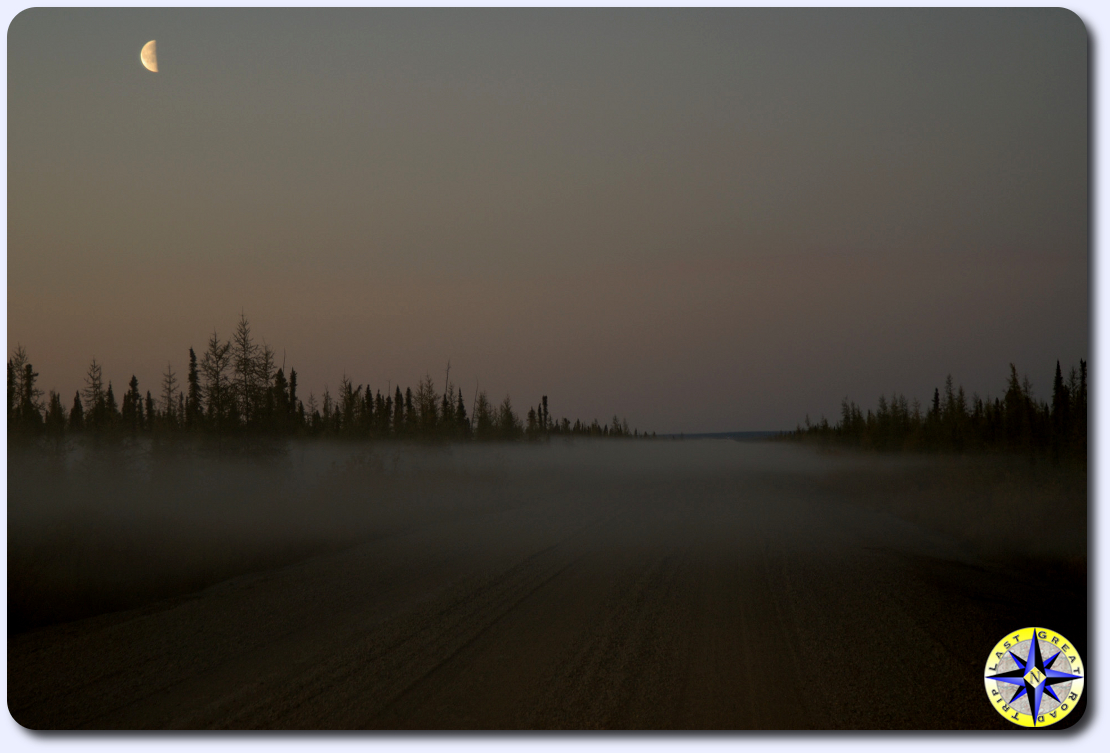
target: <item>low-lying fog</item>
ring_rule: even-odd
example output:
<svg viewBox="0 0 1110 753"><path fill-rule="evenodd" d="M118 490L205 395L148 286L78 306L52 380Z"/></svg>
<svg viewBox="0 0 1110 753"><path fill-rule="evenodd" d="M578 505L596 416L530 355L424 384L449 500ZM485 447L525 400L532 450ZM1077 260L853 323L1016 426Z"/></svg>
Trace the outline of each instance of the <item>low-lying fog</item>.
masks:
<svg viewBox="0 0 1110 753"><path fill-rule="evenodd" d="M850 515L879 528L909 526L986 557L1035 557L1086 568L1086 471L1015 458L958 458L831 453L786 443L719 440L575 440L539 444L438 446L300 441L246 455L207 445L97 444L73 441L63 450L10 446L8 502L9 632L181 596L238 574L277 566L423 526L460 520L458 546L515 546L532 531L583 521L605 509L678 513L648 533L636 526L608 541L613 547L641 545L679 521L707 520L704 540L742 546L746 515L759 513L759 543L774 546L836 546L827 515ZM513 510L517 521L499 538L496 520ZM730 510L725 517L692 514L704 504ZM735 526L728 537L717 528ZM462 532L481 529L482 537Z"/></svg>

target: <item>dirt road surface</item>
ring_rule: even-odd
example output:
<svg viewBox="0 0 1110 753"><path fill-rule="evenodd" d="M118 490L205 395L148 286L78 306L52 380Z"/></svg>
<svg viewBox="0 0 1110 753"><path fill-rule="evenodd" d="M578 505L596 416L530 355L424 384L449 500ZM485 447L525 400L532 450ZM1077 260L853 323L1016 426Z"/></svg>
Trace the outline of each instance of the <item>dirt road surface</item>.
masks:
<svg viewBox="0 0 1110 753"><path fill-rule="evenodd" d="M8 637L8 704L16 721L35 729L206 728L349 729L657 729L1007 728L986 701L981 678L988 651L1008 630L1043 623L1086 647L1086 582L1035 562L986 556L953 534L856 499L821 472L796 473L787 465L751 461L714 470L677 461L667 473L594 473L584 480L556 471L499 481L492 502L419 518L351 546L287 565L231 578L201 591ZM759 452L803 452L794 447ZM737 443L730 453L752 452Z"/></svg>

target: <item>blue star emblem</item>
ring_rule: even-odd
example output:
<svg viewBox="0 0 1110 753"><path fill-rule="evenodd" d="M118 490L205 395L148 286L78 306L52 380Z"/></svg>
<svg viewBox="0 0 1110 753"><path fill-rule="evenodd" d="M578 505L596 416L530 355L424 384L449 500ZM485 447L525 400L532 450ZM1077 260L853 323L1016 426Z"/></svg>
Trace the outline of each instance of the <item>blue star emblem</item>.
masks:
<svg viewBox="0 0 1110 753"><path fill-rule="evenodd" d="M1060 650L1046 661L1042 657L1039 641L1034 632L1027 655L1024 660L1012 651L1007 652L1017 665L1017 669L986 676L999 682L1017 686L1016 690L1007 703L1011 705L1023 697L1027 698L1031 709L1034 727L1040 712L1041 702L1045 692L1058 703L1062 702L1053 689L1053 686L1081 678L1081 676L1054 669L1053 665L1061 654Z"/></svg>

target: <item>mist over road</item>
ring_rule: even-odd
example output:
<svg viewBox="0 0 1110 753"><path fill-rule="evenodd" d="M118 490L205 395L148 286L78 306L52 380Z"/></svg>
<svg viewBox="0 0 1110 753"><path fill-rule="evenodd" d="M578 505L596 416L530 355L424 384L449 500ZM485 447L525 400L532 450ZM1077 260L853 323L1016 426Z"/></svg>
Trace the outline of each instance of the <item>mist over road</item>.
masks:
<svg viewBox="0 0 1110 753"><path fill-rule="evenodd" d="M117 728L623 729L1006 728L985 698L981 675L988 651L1007 631L1043 623L1086 649L1086 478L1027 461L892 457L824 453L788 444L692 440L430 448L307 444L266 463L199 457L134 460L114 486L90 491L89 480L111 470L94 452L58 462L9 457L9 619L24 626L8 638L8 705L17 722L36 729ZM85 593L81 615L65 613L64 602Z"/></svg>

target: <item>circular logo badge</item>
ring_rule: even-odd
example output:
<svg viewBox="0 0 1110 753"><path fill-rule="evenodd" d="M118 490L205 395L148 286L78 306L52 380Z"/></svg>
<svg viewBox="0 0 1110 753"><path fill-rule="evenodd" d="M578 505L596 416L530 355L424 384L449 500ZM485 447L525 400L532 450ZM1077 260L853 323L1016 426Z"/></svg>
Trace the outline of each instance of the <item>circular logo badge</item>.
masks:
<svg viewBox="0 0 1110 753"><path fill-rule="evenodd" d="M985 684L988 697L996 711L1012 723L1026 727L1042 727L1057 723L1074 710L1083 691L1085 677L1082 663L1076 648L1060 634L1048 629L1030 627L1011 632L995 646L986 663Z"/></svg>

